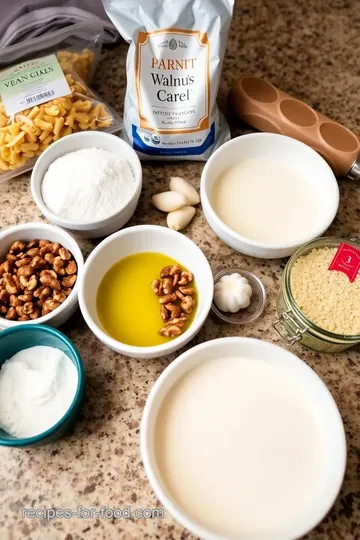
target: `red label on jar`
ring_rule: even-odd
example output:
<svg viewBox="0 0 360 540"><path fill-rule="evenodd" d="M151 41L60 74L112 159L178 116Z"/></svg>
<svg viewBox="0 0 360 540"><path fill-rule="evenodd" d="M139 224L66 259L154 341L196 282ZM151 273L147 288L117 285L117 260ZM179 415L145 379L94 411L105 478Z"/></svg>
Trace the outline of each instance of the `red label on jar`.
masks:
<svg viewBox="0 0 360 540"><path fill-rule="evenodd" d="M351 282L354 282L356 278L360 268L360 250L352 246L345 243L341 243L336 253L334 258L329 267L329 270L335 270L340 271L346 274Z"/></svg>

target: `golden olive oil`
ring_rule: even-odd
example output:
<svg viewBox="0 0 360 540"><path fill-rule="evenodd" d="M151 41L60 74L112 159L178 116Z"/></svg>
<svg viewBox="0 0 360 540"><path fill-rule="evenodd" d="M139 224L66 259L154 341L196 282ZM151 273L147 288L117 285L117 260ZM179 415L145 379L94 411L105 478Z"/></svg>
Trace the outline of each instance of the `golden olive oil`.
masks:
<svg viewBox="0 0 360 540"><path fill-rule="evenodd" d="M159 330L165 325L161 319L159 297L155 295L151 288L152 281L159 278L161 270L166 266L179 264L177 261L161 253L149 252L141 252L129 256L115 263L106 273L100 283L97 293L97 310L99 318L104 329L110 336L119 341L128 345L145 347L159 345L175 338L168 338L158 335ZM182 329L182 333L188 328L194 318L196 310L196 304L193 312ZM195 287L194 282L190 286ZM193 298L197 299L196 293ZM181 267L185 270L192 270Z"/></svg>

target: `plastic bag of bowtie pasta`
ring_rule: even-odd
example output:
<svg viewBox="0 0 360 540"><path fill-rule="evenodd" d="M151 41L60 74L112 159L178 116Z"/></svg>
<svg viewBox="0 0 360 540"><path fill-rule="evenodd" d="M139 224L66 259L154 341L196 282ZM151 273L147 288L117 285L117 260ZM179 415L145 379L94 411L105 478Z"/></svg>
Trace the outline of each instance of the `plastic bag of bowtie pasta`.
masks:
<svg viewBox="0 0 360 540"><path fill-rule="evenodd" d="M103 28L97 21L93 23L79 23L57 31L52 34L12 45L0 51L0 181L9 179L32 169L37 158L54 141L72 133L85 130L101 130L112 133L119 131L123 126L122 118L89 87L102 46Z"/></svg>

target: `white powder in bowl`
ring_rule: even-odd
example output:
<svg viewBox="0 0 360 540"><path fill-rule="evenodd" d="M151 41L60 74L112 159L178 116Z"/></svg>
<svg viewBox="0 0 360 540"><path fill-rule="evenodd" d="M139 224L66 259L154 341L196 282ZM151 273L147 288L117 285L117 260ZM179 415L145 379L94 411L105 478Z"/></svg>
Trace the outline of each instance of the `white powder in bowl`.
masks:
<svg viewBox="0 0 360 540"><path fill-rule="evenodd" d="M133 172L128 162L122 157L112 152L97 148L87 148L68 153L56 159L49 167L43 178L41 190L44 203L53 213L62 218L78 223L96 222L107 218L115 214L129 201L134 191L135 181Z"/></svg>
<svg viewBox="0 0 360 540"><path fill-rule="evenodd" d="M74 399L78 383L78 374L75 366L69 357L59 349L47 346L34 346L20 351L2 364L0 371L0 427L5 431L15 437L32 437L44 432L49 429L62 419L70 407Z"/></svg>

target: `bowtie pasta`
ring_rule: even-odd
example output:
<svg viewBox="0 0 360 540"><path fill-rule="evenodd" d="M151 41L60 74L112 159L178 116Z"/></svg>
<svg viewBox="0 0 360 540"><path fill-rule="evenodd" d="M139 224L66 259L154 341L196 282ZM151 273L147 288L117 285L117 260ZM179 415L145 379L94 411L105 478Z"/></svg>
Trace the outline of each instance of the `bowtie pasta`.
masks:
<svg viewBox="0 0 360 540"><path fill-rule="evenodd" d="M91 72L94 55L88 48L80 53L75 53L65 50L57 52L57 57L65 75L72 94L45 102L22 111L10 118L7 114L3 104L0 100L0 179L3 173L14 171L24 172L32 167L36 158L53 142L72 133L83 130L98 130L111 128L117 119L116 114L91 91L84 81L89 79Z"/></svg>

